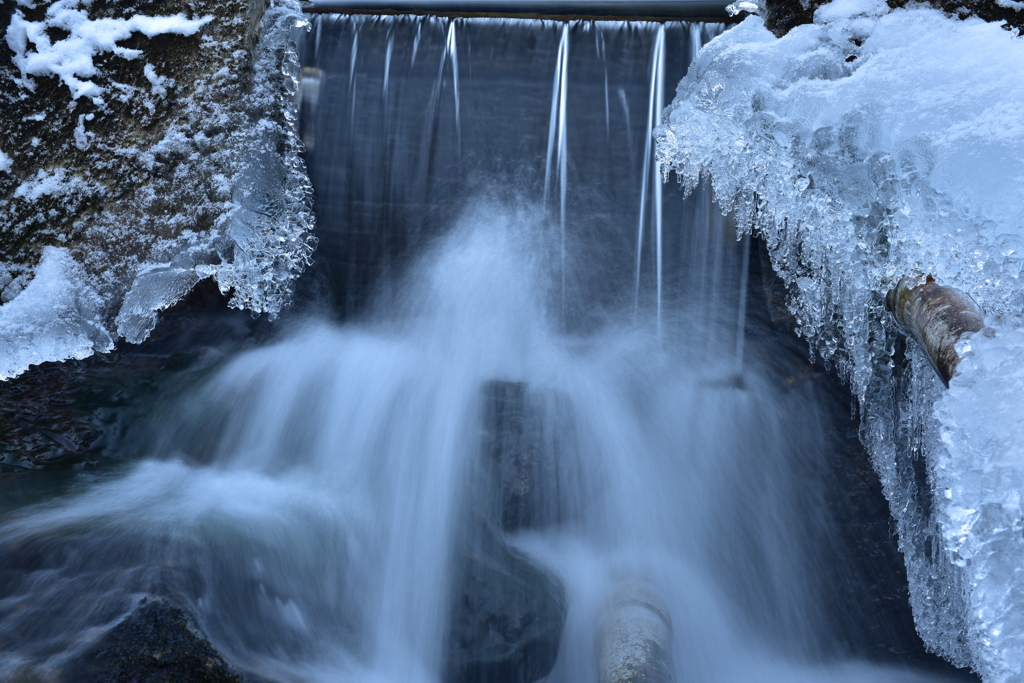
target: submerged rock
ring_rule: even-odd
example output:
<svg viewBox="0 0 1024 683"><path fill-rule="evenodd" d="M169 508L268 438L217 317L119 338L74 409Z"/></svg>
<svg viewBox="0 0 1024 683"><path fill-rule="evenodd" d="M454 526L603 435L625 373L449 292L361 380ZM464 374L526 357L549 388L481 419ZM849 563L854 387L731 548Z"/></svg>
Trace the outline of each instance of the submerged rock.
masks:
<svg viewBox="0 0 1024 683"><path fill-rule="evenodd" d="M521 382L491 381L483 385L483 436L479 466L470 482L471 494L462 517L467 520L457 539L458 554L454 562L444 680L448 683L527 683L545 677L554 666L566 617L565 590L559 578L506 544L502 532L554 523L556 505L551 493L555 472L554 444L544 436L552 427L545 424L544 399Z"/></svg>
<svg viewBox="0 0 1024 683"><path fill-rule="evenodd" d="M240 683L243 679L228 666L220 655L210 644L189 622L186 614L176 607L163 600L143 601L139 607L106 635L93 649L70 667L65 683L102 683L126 681L137 683L176 683L182 681L193 683Z"/></svg>
<svg viewBox="0 0 1024 683"><path fill-rule="evenodd" d="M446 659L445 682L450 683L530 683L546 676L554 665L566 616L565 590L556 576L532 563L526 556L509 547L486 523L478 540L458 559Z"/></svg>

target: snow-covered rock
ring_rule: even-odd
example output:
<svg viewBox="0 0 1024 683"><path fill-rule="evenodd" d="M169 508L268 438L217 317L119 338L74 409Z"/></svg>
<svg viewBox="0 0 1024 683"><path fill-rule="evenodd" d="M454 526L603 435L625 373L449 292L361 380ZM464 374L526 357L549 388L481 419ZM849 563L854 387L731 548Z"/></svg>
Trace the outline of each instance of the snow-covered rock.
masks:
<svg viewBox="0 0 1024 683"><path fill-rule="evenodd" d="M231 305L275 316L288 301L293 281L308 263L314 246L309 186L295 130L294 98L298 69L294 38L303 25L298 0L277 0L264 11L264 2L197 0L170 14L146 14L126 0L99 3L86 0L18 1L10 16L0 19L0 117L6 134L0 158L0 312L15 303L30 284L47 246L58 247L75 265L76 288L98 295L92 323L113 338L143 341L155 324L159 311L175 303L201 278L214 277L223 292L232 292ZM32 356L2 357L0 381L25 369ZM11 330L0 328L0 353L7 353L14 339ZM74 340L53 339L53 349Z"/></svg>

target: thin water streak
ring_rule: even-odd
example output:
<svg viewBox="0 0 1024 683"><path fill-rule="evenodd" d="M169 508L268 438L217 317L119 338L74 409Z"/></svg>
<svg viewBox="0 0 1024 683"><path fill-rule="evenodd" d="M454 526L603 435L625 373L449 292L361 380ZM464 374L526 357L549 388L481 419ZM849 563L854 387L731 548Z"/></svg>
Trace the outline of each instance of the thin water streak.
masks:
<svg viewBox="0 0 1024 683"><path fill-rule="evenodd" d="M657 328L660 336L662 317L663 254L662 249L662 208L661 175L656 162L653 161L653 132L656 126L660 125L664 103L664 25L658 27L655 43L652 49L649 82L648 114L640 197L640 207L637 227L634 298L634 316L639 311L640 299L642 258L647 208L652 199L647 194L654 174L653 209L656 254L655 255Z"/></svg>

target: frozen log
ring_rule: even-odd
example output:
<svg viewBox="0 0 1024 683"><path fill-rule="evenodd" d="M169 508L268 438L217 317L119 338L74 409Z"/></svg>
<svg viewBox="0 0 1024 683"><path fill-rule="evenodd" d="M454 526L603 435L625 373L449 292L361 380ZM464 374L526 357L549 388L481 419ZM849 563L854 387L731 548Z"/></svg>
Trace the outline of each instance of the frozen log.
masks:
<svg viewBox="0 0 1024 683"><path fill-rule="evenodd" d="M669 683L674 679L671 655L672 625L667 610L648 587L639 583L629 583L619 587L614 594L600 627L598 649L599 683Z"/></svg>
<svg viewBox="0 0 1024 683"><path fill-rule="evenodd" d="M954 346L966 332L976 332L984 326L983 312L974 300L967 294L954 288L939 285L930 275L922 282L914 278L904 277L886 295L886 306L898 323L921 345L933 367L947 387L960 359Z"/></svg>

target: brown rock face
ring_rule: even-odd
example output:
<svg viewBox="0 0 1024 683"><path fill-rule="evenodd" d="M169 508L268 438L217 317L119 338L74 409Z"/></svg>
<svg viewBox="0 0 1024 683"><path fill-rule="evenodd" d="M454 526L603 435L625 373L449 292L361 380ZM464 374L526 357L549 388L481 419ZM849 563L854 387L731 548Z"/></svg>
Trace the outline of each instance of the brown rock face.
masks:
<svg viewBox="0 0 1024 683"><path fill-rule="evenodd" d="M143 54L132 60L104 51L92 59L99 73L88 80L103 88L101 105L88 96L73 97L72 89L55 74L24 76L15 63L17 55L7 41L0 46L0 115L5 133L0 149L13 161L8 173L0 173L0 260L9 273L5 283L0 276L0 302L10 301L24 286L45 245L68 246L95 275L101 275L110 294L117 292L159 240L178 238L185 230L202 231L211 228L230 200L229 189L212 181L216 172L231 174L228 158L218 150L233 123L226 105L247 89L252 47L263 9L261 0L239 0L184 2L164 1L100 0L87 7L89 19L123 19L135 16L167 16L181 13L190 18L213 17L194 35L159 34L149 38L138 32L117 45ZM5 2L6 11L0 18L0 32L7 33L12 20L43 23L53 2L41 2L30 8ZM204 156L207 168L201 173L192 155ZM26 52L31 55L37 47L29 43Z"/></svg>

